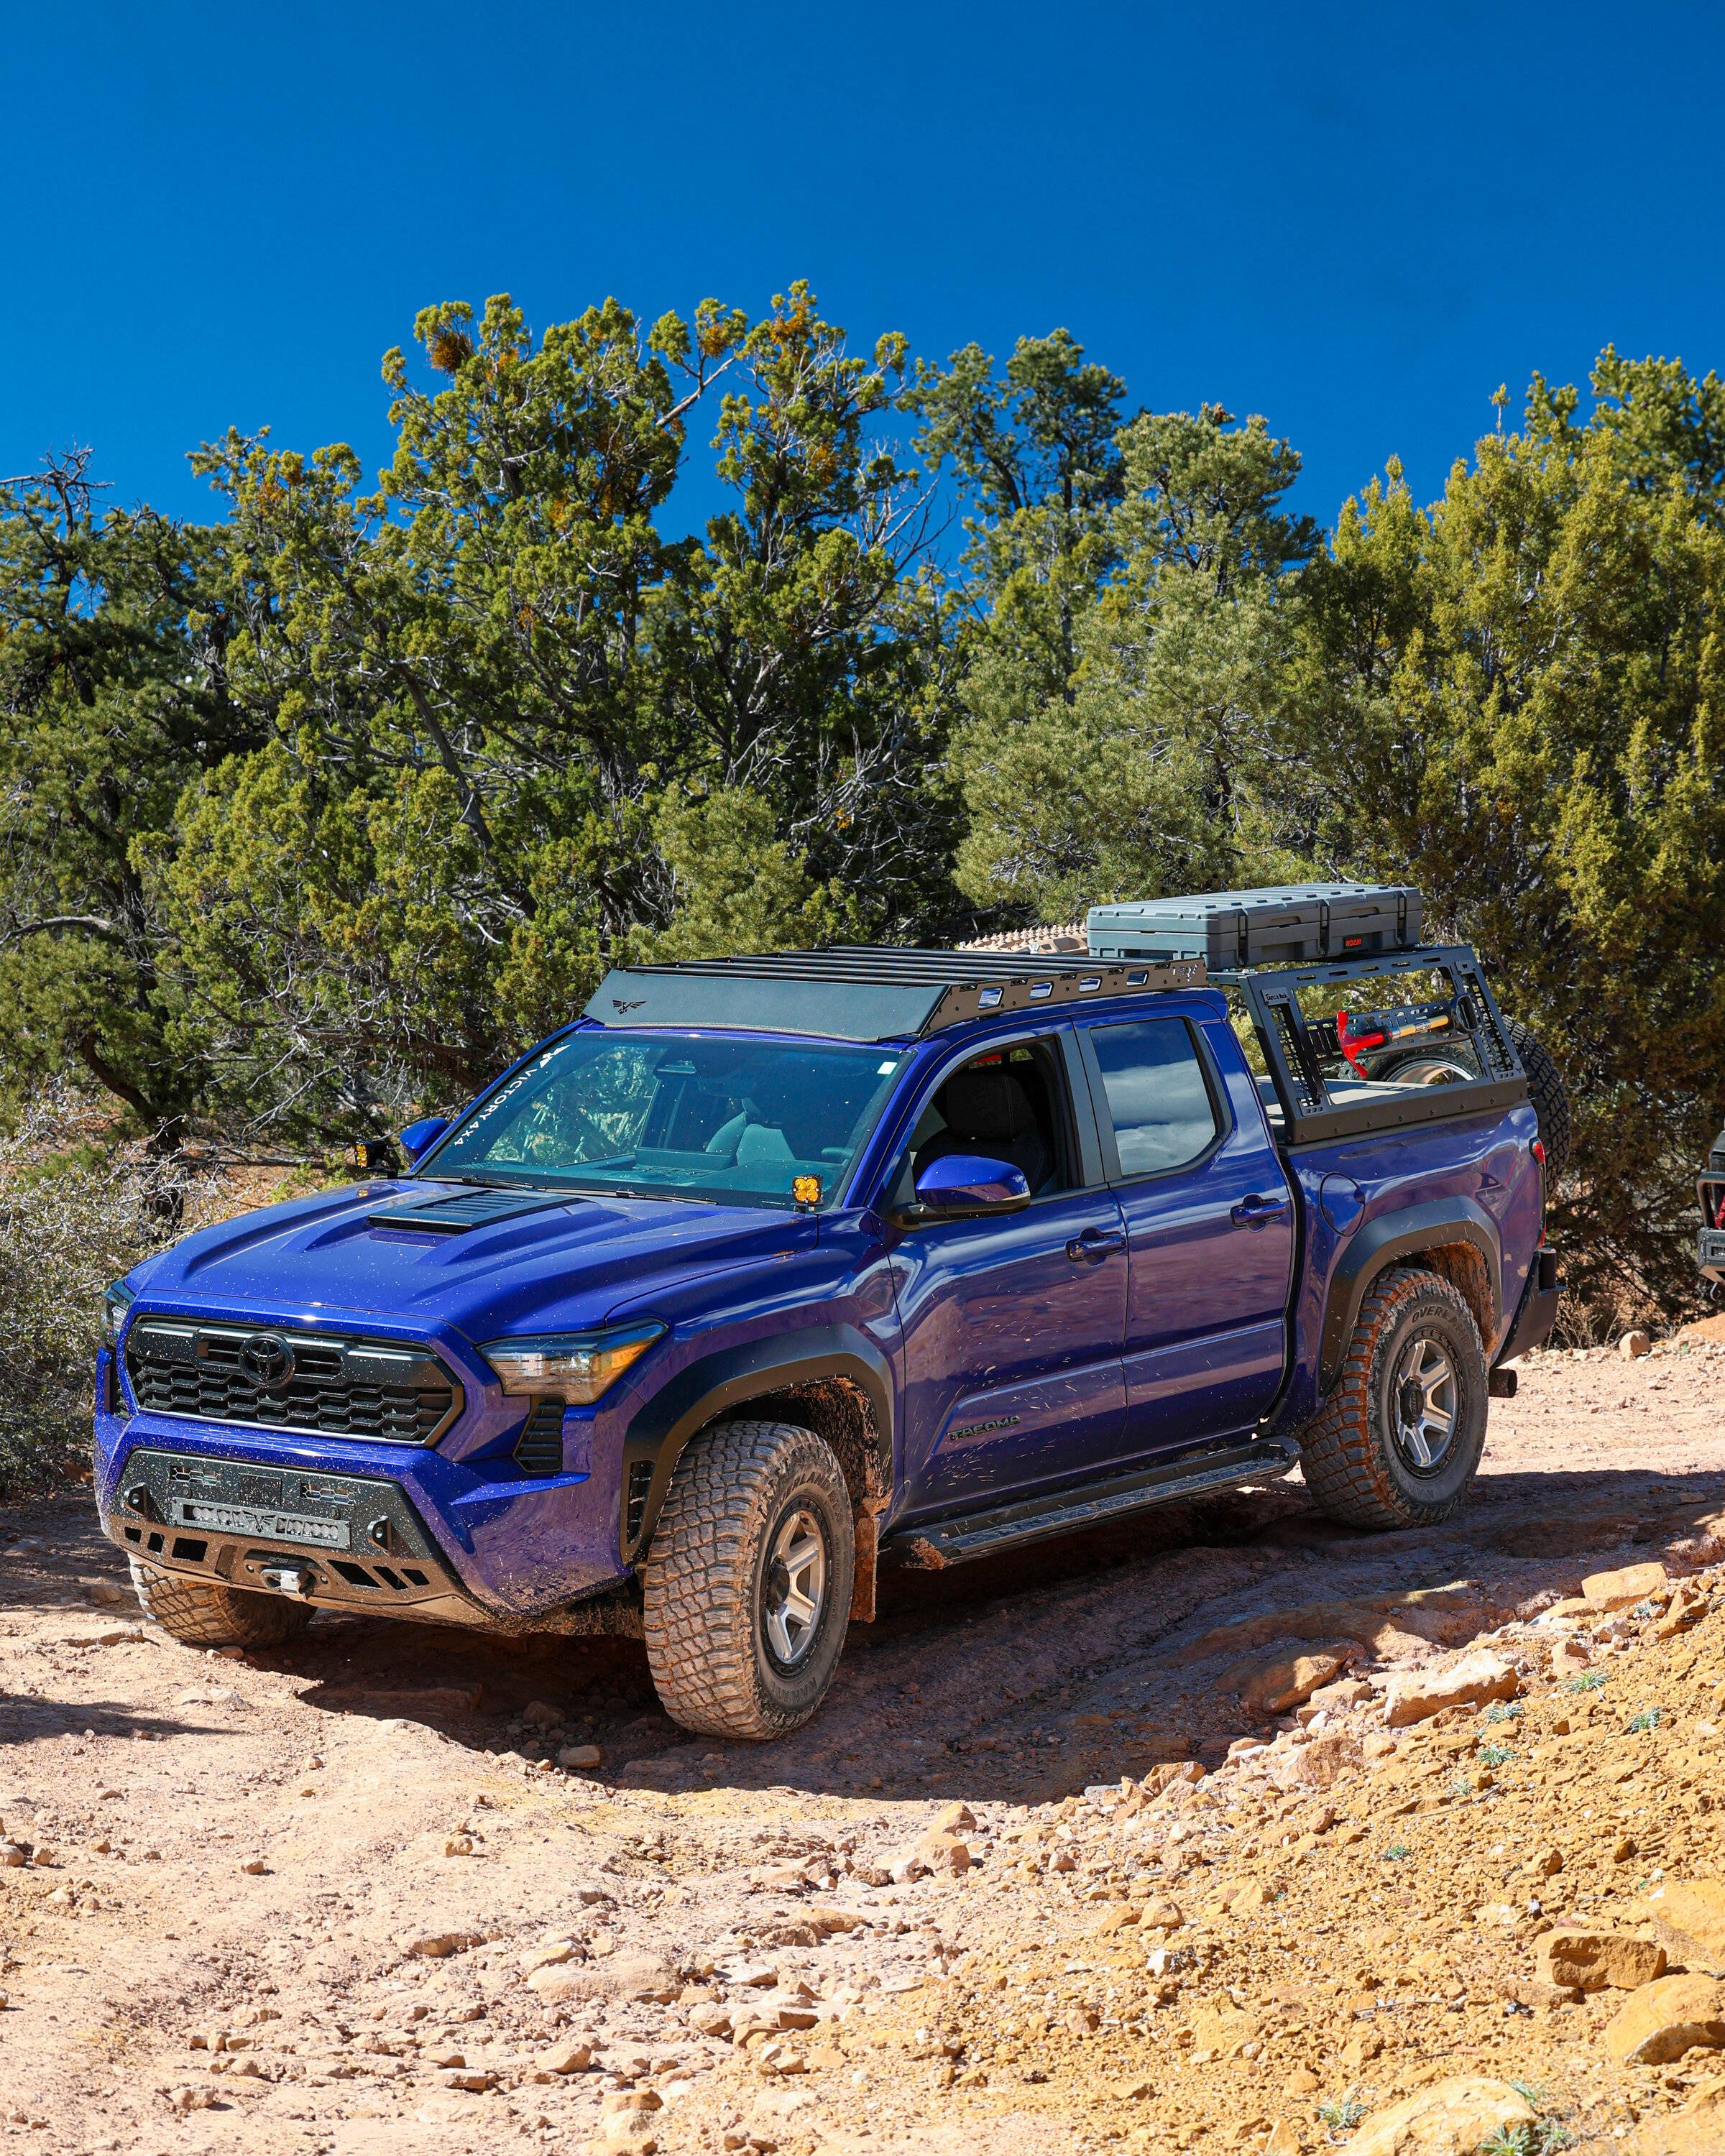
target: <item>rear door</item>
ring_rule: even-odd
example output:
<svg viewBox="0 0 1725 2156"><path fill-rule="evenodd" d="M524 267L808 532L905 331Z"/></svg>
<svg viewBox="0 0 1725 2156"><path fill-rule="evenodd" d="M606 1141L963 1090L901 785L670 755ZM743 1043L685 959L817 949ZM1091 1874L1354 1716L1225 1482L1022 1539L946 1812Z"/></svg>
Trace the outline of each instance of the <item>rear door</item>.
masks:
<svg viewBox="0 0 1725 2156"><path fill-rule="evenodd" d="M992 1060L1018 1077L1045 1116L1052 1168L1027 1209L999 1218L930 1224L903 1232L892 1259L903 1340L903 1466L907 1512L951 1512L1106 1466L1122 1445L1125 1390L1121 1357L1128 1273L1122 1211L1104 1178L1086 1079L1070 1028L1057 1026L957 1060L934 1077L917 1104L911 1139L893 1178L896 1203L911 1194L918 1151L940 1135L942 1096L948 1078Z"/></svg>
<svg viewBox="0 0 1725 2156"><path fill-rule="evenodd" d="M1293 1196L1223 1018L1198 1004L1142 1019L1080 1027L1105 1160L1128 1236L1129 1276L1124 1349L1125 1421L1119 1457L1126 1460L1248 1430L1271 1405L1281 1383L1295 1235Z"/></svg>

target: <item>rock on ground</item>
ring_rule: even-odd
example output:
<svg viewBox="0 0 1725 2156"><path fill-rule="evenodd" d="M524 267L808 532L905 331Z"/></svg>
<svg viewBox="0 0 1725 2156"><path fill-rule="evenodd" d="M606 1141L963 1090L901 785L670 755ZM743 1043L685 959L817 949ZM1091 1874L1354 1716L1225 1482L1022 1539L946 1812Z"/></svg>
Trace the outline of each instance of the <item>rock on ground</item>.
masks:
<svg viewBox="0 0 1725 2156"><path fill-rule="evenodd" d="M1383 1719L1389 1727L1404 1727L1456 1707L1480 1705L1514 1697L1521 1686L1517 1668L1497 1654L1482 1651L1467 1654L1447 1666L1413 1671L1393 1678L1385 1694Z"/></svg>
<svg viewBox="0 0 1725 2156"><path fill-rule="evenodd" d="M1633 1992L1604 2030L1603 2041L1612 2056L1623 2061L1652 2066L1671 2064L1692 2049L1716 2049L1725 2045L1725 1985L1706 1975L1681 1974L1661 1978Z"/></svg>
<svg viewBox="0 0 1725 2156"><path fill-rule="evenodd" d="M1523 2095L1502 2081L1460 2075L1440 2082L1369 2118L1347 2144L1348 2156L1471 2156L1488 2137L1504 2129L1535 2125L1538 2115Z"/></svg>

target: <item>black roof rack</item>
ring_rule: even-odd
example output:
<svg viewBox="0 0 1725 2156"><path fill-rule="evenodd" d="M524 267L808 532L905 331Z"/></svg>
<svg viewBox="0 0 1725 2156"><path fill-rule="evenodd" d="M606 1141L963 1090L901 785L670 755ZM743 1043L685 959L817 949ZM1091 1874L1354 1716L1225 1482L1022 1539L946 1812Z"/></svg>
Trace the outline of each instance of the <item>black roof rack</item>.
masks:
<svg viewBox="0 0 1725 2156"><path fill-rule="evenodd" d="M860 1041L923 1036L973 1019L1116 995L1152 993L1206 984L1204 961L1101 961L1078 955L922 949L892 946L837 946L829 948L613 968L586 1006L584 1016L609 1026L694 1026L800 1034Z"/></svg>

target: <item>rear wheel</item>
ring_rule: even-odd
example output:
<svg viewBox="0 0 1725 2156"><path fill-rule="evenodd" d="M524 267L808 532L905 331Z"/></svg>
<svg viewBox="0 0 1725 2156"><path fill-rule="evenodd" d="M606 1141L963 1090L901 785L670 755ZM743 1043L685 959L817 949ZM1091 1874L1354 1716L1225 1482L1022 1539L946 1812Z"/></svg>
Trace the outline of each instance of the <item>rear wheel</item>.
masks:
<svg viewBox="0 0 1725 2156"><path fill-rule="evenodd" d="M784 1735L811 1717L824 1694L844 1645L852 1591L855 1531L848 1491L836 1458L823 1439L786 1423L741 1421L717 1426L692 1442L678 1464L643 1572L644 1639L655 1688L667 1712L685 1727L704 1734L760 1739Z"/></svg>
<svg viewBox="0 0 1725 2156"><path fill-rule="evenodd" d="M311 1606L281 1597L208 1584L160 1570L134 1558L129 1560L133 1585L144 1613L181 1643L200 1646L274 1647L284 1645L304 1633L311 1618Z"/></svg>
<svg viewBox="0 0 1725 2156"><path fill-rule="evenodd" d="M1300 1438L1303 1477L1322 1509L1334 1519L1369 1529L1425 1526L1444 1520L1461 1503L1476 1474L1485 1439L1488 1378L1484 1352L1471 1312L1456 1288L1437 1275L1398 1267L1378 1279L1364 1298L1338 1382L1320 1413Z"/></svg>

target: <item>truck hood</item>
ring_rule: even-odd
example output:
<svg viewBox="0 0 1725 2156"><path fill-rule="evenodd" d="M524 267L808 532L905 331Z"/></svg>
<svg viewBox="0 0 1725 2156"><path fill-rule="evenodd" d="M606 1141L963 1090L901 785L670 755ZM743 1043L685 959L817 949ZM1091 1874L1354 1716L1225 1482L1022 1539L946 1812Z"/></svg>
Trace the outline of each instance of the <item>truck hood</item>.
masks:
<svg viewBox="0 0 1725 2156"><path fill-rule="evenodd" d="M414 1334L449 1326L475 1342L524 1329L576 1329L603 1323L620 1303L636 1305L654 1284L773 1257L814 1241L814 1219L767 1209L714 1206L678 1199L635 1199L577 1194L538 1210L454 1233L376 1226L372 1217L382 1209L473 1196L470 1187L418 1182L374 1183L261 1209L193 1234L131 1276L141 1307L275 1323L345 1322L373 1313Z"/></svg>

